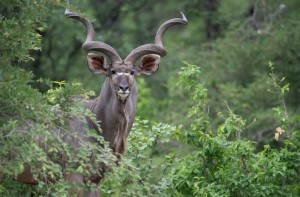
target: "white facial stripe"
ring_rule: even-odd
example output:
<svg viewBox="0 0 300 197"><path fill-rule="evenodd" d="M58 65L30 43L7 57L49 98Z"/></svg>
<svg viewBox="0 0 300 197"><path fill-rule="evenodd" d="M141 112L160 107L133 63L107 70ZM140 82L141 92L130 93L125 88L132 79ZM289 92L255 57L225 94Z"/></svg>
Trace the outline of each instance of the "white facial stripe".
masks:
<svg viewBox="0 0 300 197"><path fill-rule="evenodd" d="M121 90L120 91L119 89L118 94L129 94L130 92L131 91L127 90L125 92Z"/></svg>
<svg viewBox="0 0 300 197"><path fill-rule="evenodd" d="M120 75L124 75L129 76L130 74L131 73L118 72L115 74Z"/></svg>

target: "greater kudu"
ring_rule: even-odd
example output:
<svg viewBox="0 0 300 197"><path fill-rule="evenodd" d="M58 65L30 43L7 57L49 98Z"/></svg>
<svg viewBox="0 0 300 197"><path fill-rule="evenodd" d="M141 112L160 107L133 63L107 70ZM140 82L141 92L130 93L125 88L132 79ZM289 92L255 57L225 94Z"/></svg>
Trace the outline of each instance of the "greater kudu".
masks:
<svg viewBox="0 0 300 197"><path fill-rule="evenodd" d="M136 112L137 98L137 86L134 78L142 74L150 75L158 70L160 58L166 55L166 51L163 45L162 37L166 30L175 25L184 25L188 22L183 13L181 18L176 18L168 20L159 27L155 37L155 44L148 44L140 46L135 49L123 60L114 48L107 44L99 41L94 41L94 28L90 21L84 18L78 14L66 9L65 16L80 21L87 28L87 37L82 47L86 52L95 51L103 53L109 60L108 62L105 57L92 53L87 54L88 67L94 74L104 74L106 79L103 85L99 96L96 100L89 103L88 107L95 115L100 124L102 131L101 135L109 142L111 148L116 155L123 154L125 150L126 138L132 126ZM32 177L29 168L22 173L16 180L27 183L37 183ZM67 177L72 182L83 182L84 178L79 174L72 174ZM87 192L85 196L100 196L100 192ZM88 119L88 123L91 128L95 128L95 124ZM93 180L98 184L101 176ZM135 63L141 56L142 58L139 64ZM71 144L73 140L64 140ZM80 191L77 196L83 195ZM75 121L70 121L71 125ZM84 131L77 131L82 133Z"/></svg>

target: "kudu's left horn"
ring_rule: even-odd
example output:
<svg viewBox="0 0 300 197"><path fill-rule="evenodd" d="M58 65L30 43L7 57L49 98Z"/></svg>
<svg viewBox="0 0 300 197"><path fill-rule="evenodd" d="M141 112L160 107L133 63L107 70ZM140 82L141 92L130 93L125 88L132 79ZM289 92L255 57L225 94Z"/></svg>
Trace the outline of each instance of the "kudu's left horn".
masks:
<svg viewBox="0 0 300 197"><path fill-rule="evenodd" d="M72 18L81 22L82 23L83 23L87 30L87 36L85 41L83 45L82 46L83 49L87 51L98 51L102 53L108 57L112 62L122 62L122 60L116 50L109 45L105 43L98 41L94 41L94 28L91 22L78 14L74 12L72 12L67 8L65 11L65 16L68 18ZM67 2L69 7L70 4L69 0Z"/></svg>
<svg viewBox="0 0 300 197"><path fill-rule="evenodd" d="M177 18L171 19L162 24L159 28L156 34L155 39L155 44L147 44L140 46L135 49L125 58L125 62L128 62L135 63L136 60L140 57L147 54L156 54L162 57L166 55L167 53L163 45L163 35L167 29L168 29L173 26L178 25L185 25L189 22L188 21L183 13L181 11L182 18Z"/></svg>

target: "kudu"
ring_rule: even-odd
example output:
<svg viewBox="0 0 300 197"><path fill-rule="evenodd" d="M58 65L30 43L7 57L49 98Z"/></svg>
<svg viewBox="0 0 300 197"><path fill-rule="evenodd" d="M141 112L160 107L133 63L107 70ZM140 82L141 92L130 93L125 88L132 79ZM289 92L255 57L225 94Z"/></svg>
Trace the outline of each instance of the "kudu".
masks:
<svg viewBox="0 0 300 197"><path fill-rule="evenodd" d="M188 23L186 18L182 12L182 18L170 19L161 25L158 30L155 37L155 44L147 44L140 46L135 49L123 60L114 48L107 44L99 41L94 41L94 28L90 21L84 18L78 14L66 9L65 16L80 21L87 28L87 37L82 47L86 52L95 51L100 52L106 56L109 60L108 62L105 57L92 53L87 54L88 69L96 74L104 74L106 77L99 96L96 100L89 103L88 108L95 114L96 118L100 123L101 133L105 140L109 142L111 148L116 155L123 154L125 150L126 138L133 124L136 111L136 107L138 98L137 96L138 90L135 78L141 74L150 75L157 71L161 57L165 56L167 52L164 47L162 37L166 30L175 25L184 25ZM22 182L31 183L37 183L31 176L30 169L26 169L23 173L18 176L17 180ZM83 177L79 174L72 174L67 177L70 182L83 182ZM85 196L100 196L100 192L87 192ZM95 123L88 121L89 127L95 128ZM140 57L142 58L139 64L135 63ZM95 179L98 185L101 178ZM80 191L77 196L83 195ZM66 142L72 144L72 140Z"/></svg>

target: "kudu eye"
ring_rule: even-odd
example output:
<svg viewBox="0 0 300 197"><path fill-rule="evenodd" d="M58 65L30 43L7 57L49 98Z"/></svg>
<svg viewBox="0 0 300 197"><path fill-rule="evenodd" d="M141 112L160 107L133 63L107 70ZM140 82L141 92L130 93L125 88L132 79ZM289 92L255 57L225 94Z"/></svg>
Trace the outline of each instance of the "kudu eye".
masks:
<svg viewBox="0 0 300 197"><path fill-rule="evenodd" d="M111 74L114 74L112 75L116 74L116 71L112 69L111 72Z"/></svg>
<svg viewBox="0 0 300 197"><path fill-rule="evenodd" d="M135 71L133 69L130 73L130 75L134 75Z"/></svg>

